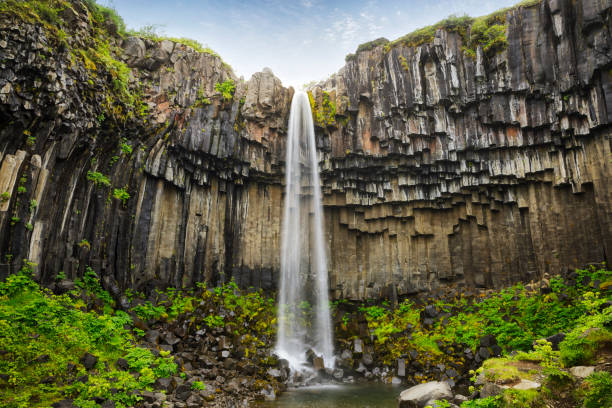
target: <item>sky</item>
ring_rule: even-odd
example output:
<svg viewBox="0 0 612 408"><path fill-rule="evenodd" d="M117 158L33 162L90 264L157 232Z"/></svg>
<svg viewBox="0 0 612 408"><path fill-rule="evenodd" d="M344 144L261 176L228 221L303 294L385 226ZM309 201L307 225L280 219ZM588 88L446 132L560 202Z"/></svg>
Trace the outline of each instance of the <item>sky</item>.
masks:
<svg viewBox="0 0 612 408"><path fill-rule="evenodd" d="M305 83L322 80L339 70L344 64L346 54L354 52L359 44L381 37L392 40L421 27L435 23L452 14L478 16L515 4L520 0L352 0L254 0L248 1L226 0L97 0L101 4L114 7L123 18L129 28L134 29L153 24L164 34L173 37L190 37L218 52L223 59L231 65L236 75L249 79L252 74L268 66L285 85L300 88Z"/></svg>

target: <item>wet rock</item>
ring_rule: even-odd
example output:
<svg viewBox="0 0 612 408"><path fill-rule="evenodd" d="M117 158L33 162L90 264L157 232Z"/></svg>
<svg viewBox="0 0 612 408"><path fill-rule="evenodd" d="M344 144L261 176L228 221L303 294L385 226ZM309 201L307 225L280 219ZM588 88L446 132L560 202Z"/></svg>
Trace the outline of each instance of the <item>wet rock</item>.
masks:
<svg viewBox="0 0 612 408"><path fill-rule="evenodd" d="M260 394L262 395L264 399L268 401L272 401L276 399L276 394L273 388L269 386L266 386L260 390Z"/></svg>
<svg viewBox="0 0 612 408"><path fill-rule="evenodd" d="M315 357L313 360L313 368L315 372L318 372L325 369L324 363L324 359L321 357Z"/></svg>

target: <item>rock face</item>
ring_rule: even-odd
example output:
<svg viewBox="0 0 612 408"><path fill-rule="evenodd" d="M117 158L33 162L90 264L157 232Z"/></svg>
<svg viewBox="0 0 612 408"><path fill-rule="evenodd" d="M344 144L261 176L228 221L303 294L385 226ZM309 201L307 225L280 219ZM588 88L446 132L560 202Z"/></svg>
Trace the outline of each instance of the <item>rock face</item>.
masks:
<svg viewBox="0 0 612 408"><path fill-rule="evenodd" d="M412 293L452 282L491 287L539 277L564 267L605 260L612 251L612 191L611 136L612 102L611 1L546 0L535 6L508 12L507 50L489 58L479 49L474 60L462 51L461 37L438 30L433 42L415 47L378 47L358 53L340 72L312 89L322 176L331 286L334 297L364 298ZM85 6L76 0L62 14L68 39L58 40L46 26L8 11L0 15L0 248L1 273L15 272L24 258L34 262L38 278L51 283L61 270L70 280L82 274L88 265L101 274L107 287L146 290L165 285L188 286L204 280L214 284L234 278L240 285L275 288L279 266L285 132L292 93L267 68L247 81L237 78L218 56L169 41L109 36L110 52L129 69L128 98L117 90L117 72L94 59L95 31ZM231 99L223 96L218 85L230 81L236 85Z"/></svg>

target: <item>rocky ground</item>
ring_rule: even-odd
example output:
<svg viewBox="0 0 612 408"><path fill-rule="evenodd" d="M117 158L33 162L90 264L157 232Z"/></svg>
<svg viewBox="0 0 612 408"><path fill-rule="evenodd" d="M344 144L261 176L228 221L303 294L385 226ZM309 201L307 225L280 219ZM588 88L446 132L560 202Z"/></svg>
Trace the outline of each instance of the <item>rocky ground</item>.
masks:
<svg viewBox="0 0 612 408"><path fill-rule="evenodd" d="M355 383L372 381L390 383L406 387L426 384L403 394L403 399L409 400L414 393L420 404L443 398L460 405L461 401L480 398L491 398L510 390L539 390L548 377L542 361L531 357L515 361L510 357L523 351L512 349L502 331L498 336L481 332L495 327L493 322L482 322L493 327L474 327L473 338L458 336L452 327L458 318L467 325L474 324L467 315L460 314L471 310L461 299L469 299L476 305L508 296L508 302L503 307L514 311L518 320L524 311L519 299L534 299L543 314L551 298L577 288L584 294L587 287L599 294L601 310L610 309L609 274L594 275L583 271L530 283L521 288L527 295L523 297L517 292L474 291L448 288L441 292L393 303L389 302L358 306L345 301L334 305L337 359L335 370L325 369L320 358L313 354L308 357L312 367L312 374L292 377L286 361L278 359L274 354L274 300L257 291L241 292L233 283L220 288L199 291L179 296L154 290L149 296L128 298L123 295L119 301L132 316L135 331L141 333L139 345L156 353L169 352L180 368L175 375L156 380L151 391L142 391L142 407L198 407L203 405L225 407L248 406L258 400L273 400L288 387L322 382ZM393 331L388 338L377 329L381 320L370 319L370 313L377 308L396 314L407 301L411 303L410 315L418 319ZM612 361L606 347L599 350L591 368L569 367L564 371L581 381L592 371L610 371ZM566 335L562 332L545 337L556 354ZM525 375L515 374L508 378L495 374L501 366L514 366ZM569 313L580 305L561 298L564 309L555 309L556 313ZM70 281L64 280L55 284L55 290L61 292L74 286ZM423 338L432 339L427 347L404 342ZM451 331L455 337L447 338L440 335L442 329ZM173 318L173 305L186 303ZM571 332L573 321L564 323L564 332ZM533 338L525 334L526 342Z"/></svg>

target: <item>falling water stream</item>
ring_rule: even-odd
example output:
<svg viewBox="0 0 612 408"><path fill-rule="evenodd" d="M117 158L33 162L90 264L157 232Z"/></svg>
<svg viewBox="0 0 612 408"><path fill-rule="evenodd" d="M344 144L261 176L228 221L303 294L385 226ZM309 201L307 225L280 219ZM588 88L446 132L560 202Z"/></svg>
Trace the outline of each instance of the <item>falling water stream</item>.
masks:
<svg viewBox="0 0 612 408"><path fill-rule="evenodd" d="M292 371L297 372L305 370L307 365L307 352L310 348L318 356L322 357L327 368L333 368L334 363L332 329L329 308L327 263L323 235L321 195L316 147L312 114L307 94L303 92L296 92L292 101L288 129L286 156L286 189L281 241L281 270L278 315L278 333L276 351L279 357L287 360Z"/></svg>

